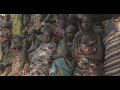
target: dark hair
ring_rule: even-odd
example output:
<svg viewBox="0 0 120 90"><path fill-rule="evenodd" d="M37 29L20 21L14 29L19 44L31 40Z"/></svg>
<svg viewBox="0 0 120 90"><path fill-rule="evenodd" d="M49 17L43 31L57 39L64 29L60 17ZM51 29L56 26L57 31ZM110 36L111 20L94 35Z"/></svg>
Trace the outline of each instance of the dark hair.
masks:
<svg viewBox="0 0 120 90"><path fill-rule="evenodd" d="M63 20L67 21L65 20L67 20L67 16L64 14L58 14L58 19Z"/></svg>
<svg viewBox="0 0 120 90"><path fill-rule="evenodd" d="M68 29L73 30L71 31L75 34L77 31L76 27L72 26L74 25L70 25L65 29L67 30Z"/></svg>
<svg viewBox="0 0 120 90"><path fill-rule="evenodd" d="M69 22L69 26L70 24L75 25L73 26L77 28L75 29L78 29L78 22L82 23L78 20L80 19L75 15L77 14L70 14L68 17Z"/></svg>
<svg viewBox="0 0 120 90"><path fill-rule="evenodd" d="M22 34L28 35L28 31L25 29L23 29L22 32Z"/></svg>
<svg viewBox="0 0 120 90"><path fill-rule="evenodd" d="M11 29L11 23L5 22L5 28L12 30Z"/></svg>
<svg viewBox="0 0 120 90"><path fill-rule="evenodd" d="M5 18L6 17L10 18L10 14L5 14Z"/></svg>
<svg viewBox="0 0 120 90"><path fill-rule="evenodd" d="M0 64L0 68L3 72L5 70L5 66L2 64Z"/></svg>
<svg viewBox="0 0 120 90"><path fill-rule="evenodd" d="M31 27L28 32L28 35L32 34L30 33L35 33L36 30L35 27Z"/></svg>
<svg viewBox="0 0 120 90"><path fill-rule="evenodd" d="M72 22L76 23L78 23L76 22L80 19L75 15L77 14L70 14L68 17L69 22L72 24L74 23Z"/></svg>
<svg viewBox="0 0 120 90"><path fill-rule="evenodd" d="M93 23L96 23L98 20L98 18L96 14L84 14L85 16L83 17L86 17L90 19Z"/></svg>
<svg viewBox="0 0 120 90"><path fill-rule="evenodd" d="M45 24L44 28L44 32L42 33L47 32L49 33L52 38L53 36L53 29L51 24Z"/></svg>
<svg viewBox="0 0 120 90"><path fill-rule="evenodd" d="M68 17L64 14L58 14L58 20L62 20L64 25L64 29L65 28L68 26L69 22Z"/></svg>

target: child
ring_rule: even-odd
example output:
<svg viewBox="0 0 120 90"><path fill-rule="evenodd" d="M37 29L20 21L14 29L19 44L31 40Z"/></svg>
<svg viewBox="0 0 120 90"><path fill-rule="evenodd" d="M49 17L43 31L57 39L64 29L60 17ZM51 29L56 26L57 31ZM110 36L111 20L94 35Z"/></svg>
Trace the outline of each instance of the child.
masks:
<svg viewBox="0 0 120 90"><path fill-rule="evenodd" d="M66 33L64 33L63 40L61 40L61 41L58 45L56 52L57 53L55 56L54 54L52 59L55 60L52 65L51 68L49 75L52 76L72 76L74 64L71 51L72 49L73 43L73 39L75 34L76 28L73 26L71 25L66 28Z"/></svg>
<svg viewBox="0 0 120 90"><path fill-rule="evenodd" d="M41 45L36 49L32 59L31 62L30 69L31 67L30 76L48 76L49 71L51 64L51 58L56 48L56 45L53 41L52 43L53 34L52 30L48 28L46 28L44 33L43 34L43 40Z"/></svg>
<svg viewBox="0 0 120 90"><path fill-rule="evenodd" d="M101 36L96 34L93 32L93 28L95 21L94 22L95 18L96 17L89 15L87 15L83 18L82 23L82 32L78 32L80 33L75 37L74 44L75 54L74 52L75 57L74 57L76 61L76 67L74 73L75 76L96 76L101 75L101 71L100 66L103 55L103 51L102 42Z"/></svg>

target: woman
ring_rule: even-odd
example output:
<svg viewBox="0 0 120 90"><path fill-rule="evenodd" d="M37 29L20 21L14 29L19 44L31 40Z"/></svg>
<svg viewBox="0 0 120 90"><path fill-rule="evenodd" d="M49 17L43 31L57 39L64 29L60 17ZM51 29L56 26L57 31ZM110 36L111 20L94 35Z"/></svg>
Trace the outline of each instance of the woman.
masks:
<svg viewBox="0 0 120 90"><path fill-rule="evenodd" d="M30 66L30 71L29 75L32 76L48 76L49 71L51 64L52 60L51 59L52 56L55 51L56 47L56 45L53 41L52 43L53 34L52 30L48 28L45 28L45 32L43 34L43 40L41 44L35 51L32 58Z"/></svg>
<svg viewBox="0 0 120 90"><path fill-rule="evenodd" d="M52 65L51 68L49 75L52 76L72 76L74 64L73 60L72 55L70 52L71 49L73 45L73 41L74 35L76 33L74 33L76 29L74 29L76 28L72 26L68 26L66 30L66 35L64 32L63 41L60 42L57 49L57 54L55 55L53 55L53 59L55 60Z"/></svg>
<svg viewBox="0 0 120 90"><path fill-rule="evenodd" d="M94 16L90 15L85 15L85 16L82 21L82 31L77 34L74 41L74 57L76 61L75 62L76 65L74 73L75 76L96 76L101 75L101 64L103 56L103 53L102 40L101 36L94 33L93 31L93 27L95 22L94 20L95 20Z"/></svg>

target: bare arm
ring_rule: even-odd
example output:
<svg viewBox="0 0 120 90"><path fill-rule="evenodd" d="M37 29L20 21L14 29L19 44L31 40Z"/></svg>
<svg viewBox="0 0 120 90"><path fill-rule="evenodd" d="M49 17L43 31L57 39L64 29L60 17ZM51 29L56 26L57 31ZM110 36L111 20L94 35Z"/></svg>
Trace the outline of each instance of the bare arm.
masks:
<svg viewBox="0 0 120 90"><path fill-rule="evenodd" d="M98 35L96 36L97 40L97 50L95 54L89 55L79 55L88 59L92 62L96 64L100 63L103 58L103 48L102 39L100 35Z"/></svg>
<svg viewBox="0 0 120 90"><path fill-rule="evenodd" d="M44 20L45 23L48 22L51 16L51 14L48 14Z"/></svg>
<svg viewBox="0 0 120 90"><path fill-rule="evenodd" d="M73 57L76 58L78 57L78 46L77 48L78 41L78 37L79 39L81 35L80 32L76 34L73 42Z"/></svg>
<svg viewBox="0 0 120 90"><path fill-rule="evenodd" d="M28 53L30 53L34 51L38 46L39 48L40 43L41 45L42 40L40 40L39 41L38 36L35 41L35 45L34 45L31 47L30 48L28 51ZM42 37L41 36L41 38L42 38Z"/></svg>
<svg viewBox="0 0 120 90"><path fill-rule="evenodd" d="M61 55L53 55L52 58L52 60L55 60L59 58L63 58L65 56Z"/></svg>
<svg viewBox="0 0 120 90"><path fill-rule="evenodd" d="M30 47L30 49L26 52L30 53L33 52L36 48L37 47L34 46Z"/></svg>
<svg viewBox="0 0 120 90"><path fill-rule="evenodd" d="M66 37L66 33L64 33L63 38L63 48L64 52L63 53L65 57L71 57L72 56L69 48L68 47Z"/></svg>

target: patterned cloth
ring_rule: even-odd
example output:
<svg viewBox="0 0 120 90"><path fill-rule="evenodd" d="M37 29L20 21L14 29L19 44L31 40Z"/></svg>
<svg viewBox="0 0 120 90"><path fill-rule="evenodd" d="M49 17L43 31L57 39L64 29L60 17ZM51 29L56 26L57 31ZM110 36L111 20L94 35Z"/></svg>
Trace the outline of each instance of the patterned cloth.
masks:
<svg viewBox="0 0 120 90"><path fill-rule="evenodd" d="M115 27L113 23L110 21L109 22L106 26L107 27L105 31L107 30L112 32L109 33L105 35L107 36L104 37L105 51L105 60L104 64L105 68L105 76L120 76L120 26L119 28L120 24L120 21L117 25L119 26L117 26ZM112 23L112 27L110 28L109 28L111 25Z"/></svg>
<svg viewBox="0 0 120 90"><path fill-rule="evenodd" d="M63 38L64 30L63 31L59 25L54 25L53 30L55 31L53 31L55 36L59 39Z"/></svg>
<svg viewBox="0 0 120 90"><path fill-rule="evenodd" d="M70 60L73 58L67 58L69 57L65 58L59 58L55 60L52 64L49 74L49 76L72 76L74 64L73 60ZM57 53L59 55L63 55L64 50L63 49L63 42L62 40L58 46L56 54ZM68 43L68 46L71 47L72 47L72 43Z"/></svg>
<svg viewBox="0 0 120 90"><path fill-rule="evenodd" d="M30 76L48 76L48 74L50 67L52 60L51 62L51 57L55 51L56 49L56 44L52 42L51 43L45 44L41 44L36 50L31 61L31 66L30 64L31 71L30 72Z"/></svg>
<svg viewBox="0 0 120 90"><path fill-rule="evenodd" d="M97 72L97 66L89 61L88 59L79 57L77 60L78 60L74 73L75 76L96 76L97 74L96 70ZM88 54L86 55L93 54L96 52L97 45L96 47L96 40L94 40L89 42L85 45L86 44L80 44L80 46L78 46L78 53L83 54Z"/></svg>
<svg viewBox="0 0 120 90"><path fill-rule="evenodd" d="M20 61L22 56L20 52L17 51L16 50L12 56L13 61L12 62L12 70L9 74L8 76L11 76L15 71L16 73L20 65ZM29 70L29 64L26 62L23 69L17 74L14 76L26 76L28 74Z"/></svg>

